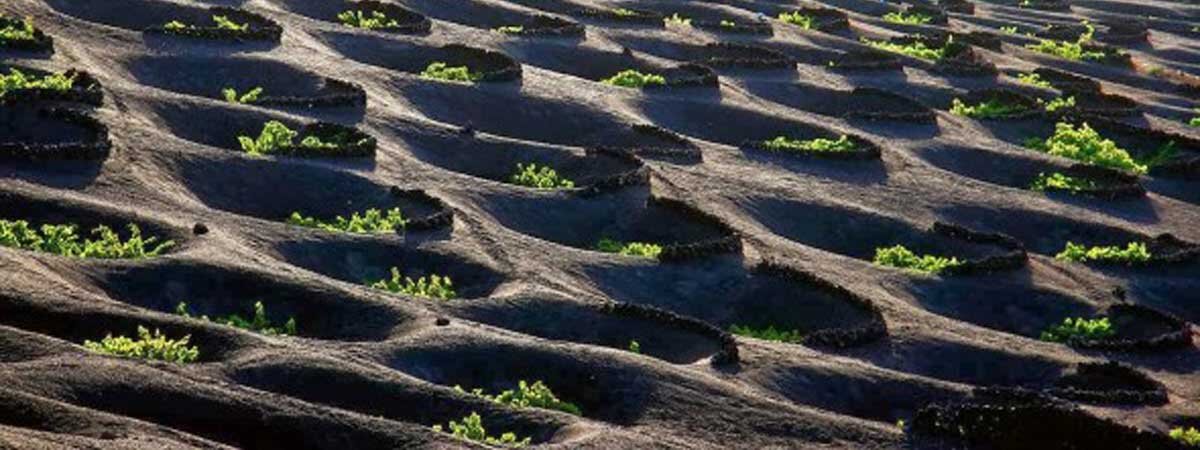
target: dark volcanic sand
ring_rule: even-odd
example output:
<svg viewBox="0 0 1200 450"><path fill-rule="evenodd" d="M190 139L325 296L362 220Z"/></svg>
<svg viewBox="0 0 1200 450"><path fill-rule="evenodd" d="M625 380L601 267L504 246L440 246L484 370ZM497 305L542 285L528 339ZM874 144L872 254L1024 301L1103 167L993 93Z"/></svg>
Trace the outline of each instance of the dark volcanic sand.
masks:
<svg viewBox="0 0 1200 450"><path fill-rule="evenodd" d="M93 114L109 127L113 150L103 160L22 162L0 158L0 218L86 225L139 223L147 233L177 240L163 257L131 261L79 260L0 247L0 448L441 448L473 445L429 429L476 411L493 434L511 430L541 446L564 448L988 448L896 426L929 404L968 401L979 387L1094 386L1100 393L1162 384L1167 403L1118 405L1067 399L1091 415L1159 434L1179 425L1200 426L1200 355L1192 345L1136 352L1079 349L1037 340L1038 332L1068 316L1093 316L1124 300L1193 322L1200 321L1200 265L1187 262L1149 268L1115 268L1055 261L1066 241L1116 245L1165 233L1200 243L1200 180L1192 173L1142 176L1146 196L1112 200L1026 190L1038 172L1065 170L1071 161L1022 149L1019 142L1052 129L1050 117L982 122L946 113L951 98L998 86L1049 99L1059 92L1017 84L1015 73L1050 68L1096 80L1121 108L1111 120L1200 140L1200 132L1187 126L1200 89L1164 79L1156 65L1200 76L1199 7L1184 1L1076 0L1067 12L1018 8L1015 1L974 1L974 14L950 12L947 25L895 25L879 18L901 6L864 0L785 1L390 0L433 21L429 32L387 33L351 29L333 21L337 0L3 0L0 14L30 18L54 40L54 54L0 48L2 63L57 71L83 69L101 81L106 100ZM992 33L1004 44L972 51L1000 74L958 75L921 60L901 57L902 70L834 70L826 64L865 47L859 40L941 30ZM294 126L318 120L356 127L379 140L375 156L343 159L255 158L239 152L236 140L272 118ZM1006 253L996 243L970 243L930 231L935 221L1013 237L1029 254L1019 267L963 275L925 276L870 264L874 248L902 243L924 252L977 260ZM1148 42L1099 26L1097 39L1130 52L1135 67L1066 61L1022 48L1049 23L1127 23L1138 17L1149 27ZM211 6L240 7L282 26L281 42L205 41L142 32L177 17L203 23ZM81 344L110 333L132 335L138 324L193 339L202 357L190 366L90 354ZM402 236L336 234L285 225L291 210L324 217L393 205L427 222ZM743 144L781 134L806 138L848 135L881 151L881 158L834 160L770 154ZM583 409L582 417L537 409L513 409L455 393L453 385L502 390L538 378ZM1 114L0 141L45 145L87 138L76 125L36 116L23 104ZM396 265L412 275L449 274L463 298L442 303L383 293L362 285ZM257 299L278 322L294 315L300 337L271 337L173 315L180 300L208 315L245 314ZM221 87L264 87L268 95L309 98L357 92L327 79L358 84L366 92L367 106L232 105L218 99ZM745 323L859 338L788 344L738 337L736 362L714 330ZM577 192L537 191L505 183L515 164L528 161L551 164L584 187ZM589 251L603 237L680 244L676 260L658 262ZM417 74L435 59L492 69L500 79L470 86L426 81ZM800 5L838 8L850 17L850 29L804 30L773 18ZM585 35L505 36L491 28L528 22L540 13L585 25ZM613 21L580 10L619 7L693 17L695 27ZM666 73L676 87L638 91L596 82L631 66ZM1082 362L1121 361L1154 382L1115 375L1070 377ZM1130 316L1117 320L1135 339L1176 331L1169 323ZM1031 448L1070 448L1090 430L1057 429ZM656 307L691 319L650 317L603 306L612 301ZM721 30L720 20L753 25L761 12L771 27ZM654 125L679 135L638 132L634 124ZM720 86L703 80L711 71L682 63L712 64ZM742 52L704 45L719 42L752 45ZM631 339L641 342L642 355L624 350ZM458 43L498 53L443 48ZM1181 158L1200 150L1187 143Z"/></svg>

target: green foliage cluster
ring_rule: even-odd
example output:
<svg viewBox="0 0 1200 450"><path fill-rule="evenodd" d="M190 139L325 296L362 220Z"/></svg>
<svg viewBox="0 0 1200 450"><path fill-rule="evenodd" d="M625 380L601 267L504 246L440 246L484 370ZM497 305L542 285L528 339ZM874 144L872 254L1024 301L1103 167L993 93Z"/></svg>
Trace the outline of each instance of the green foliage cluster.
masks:
<svg viewBox="0 0 1200 450"><path fill-rule="evenodd" d="M1086 319L1078 317L1076 318L1065 318L1061 324L1056 325L1041 333L1040 337L1042 341L1063 343L1078 339L1094 340L1113 336L1117 332L1107 317L1096 319Z"/></svg>
<svg viewBox="0 0 1200 450"><path fill-rule="evenodd" d="M998 99L990 99L976 105L968 105L960 99L956 98L952 102L950 112L956 115L979 119L1001 118L1028 111L1028 108L1018 104L1012 104L1006 103Z"/></svg>
<svg viewBox="0 0 1200 450"><path fill-rule="evenodd" d="M199 349L195 346L188 346L190 335L177 339L170 339L156 329L152 334L146 327L138 326L137 331L138 339L134 339L124 336L115 337L110 334L98 342L88 340L84 342L84 347L93 352L128 358L133 358L181 363L187 363L195 361L199 356Z"/></svg>
<svg viewBox="0 0 1200 450"><path fill-rule="evenodd" d="M784 330L776 329L773 325L765 328L760 328L756 329L750 326L744 326L735 324L731 326L729 331L734 334L744 336L765 340L788 343L803 343L803 334L798 330Z"/></svg>
<svg viewBox="0 0 1200 450"><path fill-rule="evenodd" d="M231 103L250 104L258 102L264 90L262 87L256 87L240 95L235 88L225 88L221 90L224 100Z"/></svg>
<svg viewBox="0 0 1200 450"><path fill-rule="evenodd" d="M504 34L520 34L524 32L524 27L517 25L515 26L503 26L495 28L495 31Z"/></svg>
<svg viewBox="0 0 1200 450"><path fill-rule="evenodd" d="M1126 170L1140 174L1145 174L1148 170L1148 165L1137 163L1127 151L1119 147L1111 140L1103 138L1085 122L1078 127L1068 123L1060 122L1056 124L1055 134L1043 140L1035 138L1025 141L1026 147L1053 155L1110 168Z"/></svg>
<svg viewBox="0 0 1200 450"><path fill-rule="evenodd" d="M296 148L294 141L300 132L291 129L281 122L272 120L267 122L257 138L253 138L249 136L239 136L238 140L243 151L252 155L265 155ZM347 144L345 136L336 136L327 141L317 136L306 136L300 141L299 148L332 150Z"/></svg>
<svg viewBox="0 0 1200 450"><path fill-rule="evenodd" d="M1052 87L1051 83L1041 78L1039 74L1030 72L1032 73L1021 73L1016 76L1017 80L1022 83L1048 89Z"/></svg>
<svg viewBox="0 0 1200 450"><path fill-rule="evenodd" d="M1046 112L1055 112L1062 109L1074 108L1076 105L1076 100L1074 96L1070 96L1068 97L1058 97L1048 102L1038 99L1039 103L1043 105Z"/></svg>
<svg viewBox="0 0 1200 450"><path fill-rule="evenodd" d="M626 243L607 238L602 238L596 245L595 249L602 252L609 253L616 253L621 255L641 257L653 259L657 259L663 250L662 246L656 244L639 242L630 242Z"/></svg>
<svg viewBox="0 0 1200 450"><path fill-rule="evenodd" d="M1131 242L1124 248L1117 246L1096 246L1090 247L1080 244L1068 242L1064 250L1056 255L1056 259L1064 261L1083 262L1095 261L1100 262L1112 262L1128 264L1143 263L1149 261L1152 256L1145 243Z"/></svg>
<svg viewBox="0 0 1200 450"><path fill-rule="evenodd" d="M908 24L912 25L927 24L933 21L933 17L925 14L917 13L891 12L884 15L883 18L886 22L902 24Z"/></svg>
<svg viewBox="0 0 1200 450"><path fill-rule="evenodd" d="M1084 46L1092 41L1094 33L1094 27L1086 22L1083 22L1087 32L1082 33L1076 41L1064 41L1049 39L1042 39L1036 44L1029 44L1025 48L1041 53L1057 56L1066 59L1076 61L1085 61L1102 60L1107 57L1106 53L1102 51L1093 51L1085 50Z"/></svg>
<svg viewBox="0 0 1200 450"><path fill-rule="evenodd" d="M265 308L262 302L258 301L254 305L254 311L251 319L246 319L236 313L225 317L219 317L214 320L205 315L199 316L193 316L189 311L187 303L181 301L177 306L175 312L182 317L206 321L210 321L229 326L268 335L295 336L297 324L293 316L284 325L276 327L272 325L266 315Z"/></svg>
<svg viewBox="0 0 1200 450"><path fill-rule="evenodd" d="M1038 177L1031 183L1030 189L1035 191L1042 192L1049 190L1055 190L1066 191L1072 193L1078 193L1087 190L1094 190L1099 188L1100 184L1095 181L1085 178L1066 175L1061 173L1056 172L1048 175L1044 173L1039 173Z"/></svg>
<svg viewBox="0 0 1200 450"><path fill-rule="evenodd" d="M432 62L420 75L421 77L432 80L471 83L482 79L483 75L477 72L471 72L467 66L450 66L444 62Z"/></svg>
<svg viewBox="0 0 1200 450"><path fill-rule="evenodd" d="M249 31L249 23L240 24L222 15L213 15L212 19L216 25L216 29L229 31L239 33L243 33ZM165 24L163 28L167 31L177 33L183 33L200 28L194 25L189 25L179 21L174 20Z"/></svg>
<svg viewBox="0 0 1200 450"><path fill-rule="evenodd" d="M628 350L633 353L637 354L641 354L641 348L640 343L636 340L631 340L628 346Z"/></svg>
<svg viewBox="0 0 1200 450"><path fill-rule="evenodd" d="M368 284L372 287L390 292L431 299L448 300L455 298L457 294L454 289L451 279L447 276L441 276L434 274L427 277L423 276L415 280L409 277L403 276L398 268L394 267L391 270L391 278L376 281Z"/></svg>
<svg viewBox="0 0 1200 450"><path fill-rule="evenodd" d="M488 395L481 389L464 390L461 386L455 386L455 390L473 395L497 403L520 409L530 407L561 411L575 415L581 415L581 411L577 405L560 400L540 379L529 385L525 380L520 380L516 389L505 390L496 395Z"/></svg>
<svg viewBox="0 0 1200 450"><path fill-rule="evenodd" d="M1200 127L1200 117L1195 117L1189 120L1189 126L1196 127ZM1200 114L1200 108L1195 109L1196 114Z"/></svg>
<svg viewBox="0 0 1200 450"><path fill-rule="evenodd" d="M1182 427L1177 427L1169 430L1169 437L1174 440L1179 442L1186 446L1193 447L1200 447L1200 430L1194 427L1189 427L1186 429Z"/></svg>
<svg viewBox="0 0 1200 450"><path fill-rule="evenodd" d="M691 26L692 19L688 18L682 16L677 13L673 13L672 15L664 18L664 23L668 25Z"/></svg>
<svg viewBox="0 0 1200 450"><path fill-rule="evenodd" d="M570 189L576 187L573 181L560 176L555 170L547 166L539 166L535 163L524 164L518 163L516 173L510 177L510 182L517 185L538 189Z"/></svg>
<svg viewBox="0 0 1200 450"><path fill-rule="evenodd" d="M799 26L804 29L815 29L816 25L816 21L814 17L803 14L798 11L793 12L783 12L778 15L778 19L783 22Z"/></svg>
<svg viewBox="0 0 1200 450"><path fill-rule="evenodd" d="M955 257L948 258L931 255L918 256L902 245L897 245L892 247L877 248L873 263L880 265L934 274L939 273L948 268L963 264Z"/></svg>
<svg viewBox="0 0 1200 450"><path fill-rule="evenodd" d="M728 28L732 28L736 27L736 23L734 21L730 20L720 20L718 24L722 27Z"/></svg>
<svg viewBox="0 0 1200 450"><path fill-rule="evenodd" d="M17 69L12 68L7 76L0 73L0 98L4 97L7 92L12 91L32 89L40 89L56 91L67 91L73 88L75 81L75 77L62 74L50 74L40 77L26 74Z"/></svg>
<svg viewBox="0 0 1200 450"><path fill-rule="evenodd" d="M342 12L337 15L337 19L344 25L355 28L372 30L399 27L400 25L398 21L389 17L381 11L371 11L369 12L361 10L348 10Z"/></svg>
<svg viewBox="0 0 1200 450"><path fill-rule="evenodd" d="M513 432L502 433L499 437L488 435L482 423L481 417L473 411L469 416L463 417L460 422L451 420L448 425L449 433L457 438L486 444L494 446L511 447L524 447L528 445L531 439L527 437L519 440ZM436 432L444 432L442 425L435 425L431 428Z"/></svg>
<svg viewBox="0 0 1200 450"><path fill-rule="evenodd" d="M77 233L75 225L58 225L44 224L40 227L35 227L23 220L12 221L0 219L0 246L51 253L69 257L114 259L121 258L143 258L156 256L174 245L173 241L158 243L156 237L143 238L137 225L129 223L130 238L123 242L115 231L103 225L91 230L96 239L81 239Z"/></svg>
<svg viewBox="0 0 1200 450"><path fill-rule="evenodd" d="M947 40L946 44L941 47L930 47L921 41L915 41L908 43L895 43L884 40L872 40L865 38L861 38L862 42L870 46L881 50L898 53L917 58L935 61L942 59L958 48L952 37Z"/></svg>
<svg viewBox="0 0 1200 450"><path fill-rule="evenodd" d="M407 221L403 216L399 208L393 208L387 211L371 208L360 214L356 212L351 215L349 219L339 215L332 221L325 221L312 217L307 217L297 212L293 212L286 222L289 224L329 231L370 234L389 233L404 229Z"/></svg>
<svg viewBox="0 0 1200 450"><path fill-rule="evenodd" d="M998 28L1002 33L1012 35L1014 35L1018 33L1018 28L1015 26L1002 26Z"/></svg>
<svg viewBox="0 0 1200 450"><path fill-rule="evenodd" d="M626 8L617 8L612 10L615 15L624 17L628 17L636 15L635 12Z"/></svg>
<svg viewBox="0 0 1200 450"><path fill-rule="evenodd" d="M629 69L620 72L609 78L601 80L601 83L622 87L635 88L641 88L650 85L656 85L660 86L666 84L666 78L661 75L645 73L635 70Z"/></svg>
<svg viewBox="0 0 1200 450"><path fill-rule="evenodd" d="M21 21L12 20L0 14L0 19L5 19L0 27L0 42L32 41L35 40L35 28L32 19L28 17Z"/></svg>
<svg viewBox="0 0 1200 450"><path fill-rule="evenodd" d="M769 150L776 151L803 152L828 153L841 152L849 152L857 149L856 145L847 135L843 135L836 139L817 138L809 140L794 139L784 136L778 136L770 140L763 142L763 147Z"/></svg>

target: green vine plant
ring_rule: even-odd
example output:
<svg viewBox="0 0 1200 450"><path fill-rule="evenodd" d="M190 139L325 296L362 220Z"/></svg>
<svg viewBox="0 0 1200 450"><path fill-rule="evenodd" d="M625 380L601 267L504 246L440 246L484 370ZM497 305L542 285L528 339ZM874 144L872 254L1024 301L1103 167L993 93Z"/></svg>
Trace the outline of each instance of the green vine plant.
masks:
<svg viewBox="0 0 1200 450"><path fill-rule="evenodd" d="M608 253L614 253L627 256L632 256L653 259L657 259L661 254L663 249L661 245L641 242L622 242L607 238L601 238L594 248L598 251Z"/></svg>
<svg viewBox="0 0 1200 450"><path fill-rule="evenodd" d="M950 37L942 47L930 47L921 41L915 41L908 43L895 43L884 40L873 40L865 38L861 38L862 42L874 48L890 52L897 53L921 59L933 61L940 60L960 50L961 46Z"/></svg>
<svg viewBox="0 0 1200 450"><path fill-rule="evenodd" d="M468 83L473 83L482 79L484 74L470 71L468 67L464 66L450 66L444 62L432 62L427 67L420 75L422 78L439 81Z"/></svg>
<svg viewBox="0 0 1200 450"><path fill-rule="evenodd" d="M1193 109L1195 110L1193 111L1199 116L1191 118L1188 123L1190 127L1200 127L1200 108Z"/></svg>
<svg viewBox="0 0 1200 450"><path fill-rule="evenodd" d="M1076 41L1064 41L1049 39L1042 39L1036 44L1029 44L1025 48L1041 53L1055 56L1074 61L1095 61L1104 60L1108 55L1102 51L1093 51L1085 50L1084 46L1092 41L1095 30L1093 26L1086 21L1082 22L1087 30L1079 36Z"/></svg>
<svg viewBox="0 0 1200 450"><path fill-rule="evenodd" d="M77 225L62 225L46 224L36 227L23 220L12 221L0 219L0 246L48 253L77 258L126 259L137 259L157 256L174 245L173 241L158 242L156 237L143 238L140 229L136 224L128 224L130 236L127 240L122 241L119 235L109 227L101 225L92 230L93 239L81 238L77 233Z"/></svg>
<svg viewBox="0 0 1200 450"><path fill-rule="evenodd" d="M873 262L878 265L899 268L923 273L936 274L952 267L959 266L963 263L955 257L943 257L932 255L919 256L902 245L897 245L892 247L877 248Z"/></svg>
<svg viewBox="0 0 1200 450"><path fill-rule="evenodd" d="M1038 103L1043 106L1045 111L1050 112L1055 112L1064 109L1076 108L1076 100L1074 96L1070 96L1068 97L1058 97L1048 102L1043 101L1042 99L1038 99Z"/></svg>
<svg viewBox="0 0 1200 450"><path fill-rule="evenodd" d="M1057 254L1055 258L1062 261L1079 262L1098 262L1119 263L1130 265L1144 263L1150 260L1152 256L1145 243L1135 242L1130 242L1123 248L1119 246L1094 246L1090 247L1068 241L1063 251Z"/></svg>
<svg viewBox="0 0 1200 450"><path fill-rule="evenodd" d="M609 78L601 80L601 83L615 86L631 88L642 88L646 86L661 86L666 85L667 81L665 77L661 75L641 72L637 70L629 69L621 71Z"/></svg>
<svg viewBox="0 0 1200 450"><path fill-rule="evenodd" d="M524 26L515 25L517 26L509 25L511 26L501 26L494 29L497 32L503 34L517 35L522 34L525 30Z"/></svg>
<svg viewBox="0 0 1200 450"><path fill-rule="evenodd" d="M925 14L917 13L892 12L884 15L883 18L886 22L893 23L915 25L928 24L932 22L933 17Z"/></svg>
<svg viewBox="0 0 1200 450"><path fill-rule="evenodd" d="M212 20L216 25L216 29L238 33L244 33L249 31L249 23L238 23L222 15L213 15ZM183 34L200 29L200 27L186 24L177 20L173 20L162 26L166 31L178 34Z"/></svg>
<svg viewBox="0 0 1200 450"><path fill-rule="evenodd" d="M575 187L574 181L561 176L553 169L547 166L539 166L535 163L524 164L518 163L516 168L516 172L510 178L510 182L517 185L537 189L571 189Z"/></svg>
<svg viewBox="0 0 1200 450"><path fill-rule="evenodd" d="M1182 428L1184 427L1177 427L1170 430L1168 436L1172 439L1188 447L1200 447L1200 430L1194 427Z"/></svg>
<svg viewBox="0 0 1200 450"><path fill-rule="evenodd" d="M1084 191L1091 191L1100 188L1100 183L1087 178L1066 175L1058 172L1055 172L1048 175L1045 173L1039 173L1038 177L1031 183L1030 189L1038 192L1045 192L1049 190L1065 191L1073 194L1077 194Z"/></svg>
<svg viewBox="0 0 1200 450"><path fill-rule="evenodd" d="M62 92L71 90L74 86L76 80L74 75L70 76L61 73L57 74L50 74L40 77L26 74L17 69L11 68L8 75L0 74L0 98L3 98L8 92L12 91L38 89Z"/></svg>
<svg viewBox="0 0 1200 450"><path fill-rule="evenodd" d="M222 89L222 96L226 102L241 104L250 104L258 102L264 90L262 87L255 87L240 95L235 88L226 88Z"/></svg>
<svg viewBox="0 0 1200 450"><path fill-rule="evenodd" d="M790 138L786 136L778 136L762 143L763 147L769 150L776 151L794 152L803 153L827 153L850 152L857 150L857 146L847 135L843 135L836 139L818 138L806 140Z"/></svg>
<svg viewBox="0 0 1200 450"><path fill-rule="evenodd" d="M1017 104L1006 103L998 99L990 99L978 104L973 105L969 105L958 98L954 98L950 110L951 114L977 119L985 119L1009 117L1015 114L1023 113L1029 110L1025 106Z"/></svg>
<svg viewBox="0 0 1200 450"><path fill-rule="evenodd" d="M1116 335L1116 330L1106 316L1096 319L1077 318L1065 318L1061 324L1055 325L1040 334L1040 340L1050 342L1065 343L1078 340L1092 340L1110 337Z"/></svg>
<svg viewBox="0 0 1200 450"><path fill-rule="evenodd" d="M719 26L723 27L724 28L735 28L737 25L734 21L730 20L724 20L724 19L719 21Z"/></svg>
<svg viewBox="0 0 1200 450"><path fill-rule="evenodd" d="M642 354L640 343L636 340L630 340L629 344L627 348L630 352L637 354Z"/></svg>
<svg viewBox="0 0 1200 450"><path fill-rule="evenodd" d="M313 217L305 216L298 212L293 212L285 223L310 228L314 228L326 231L365 234L375 234L392 233L404 230L407 223L399 208L393 208L386 211L372 208L361 213L355 212L348 218L339 215L330 222Z"/></svg>
<svg viewBox="0 0 1200 450"><path fill-rule="evenodd" d="M11 19L0 14L0 23L4 24L0 28L0 42L8 43L15 42L27 42L35 40L36 30L32 18L28 17L22 20Z"/></svg>
<svg viewBox="0 0 1200 450"><path fill-rule="evenodd" d="M457 438L494 446L518 448L527 446L532 440L528 437L520 439L513 432L506 432L497 437L488 434L482 423L482 419L475 411L458 421L450 421L445 429L440 425L433 425L432 430L436 432L447 432Z"/></svg>
<svg viewBox="0 0 1200 450"><path fill-rule="evenodd" d="M495 395L488 395L481 389L464 390L460 385L453 388L458 392L475 396L496 403L519 409L530 407L560 411L575 415L582 415L579 407L573 403L562 401L540 380L530 384L524 380L520 380L516 389L505 390Z"/></svg>
<svg viewBox="0 0 1200 450"><path fill-rule="evenodd" d="M804 14L798 11L792 12L783 12L778 15L778 20L787 23L798 26L803 29L814 30L817 25L815 18Z"/></svg>
<svg viewBox="0 0 1200 450"><path fill-rule="evenodd" d="M298 146L293 142L300 132L291 129L281 122L272 120L266 123L257 138L246 136L239 136L238 140L242 150L251 155L262 156L291 150ZM339 135L326 140L316 136L305 136L299 144L299 148L321 150L333 150L349 144L347 136ZM360 144L367 139L363 139L356 144Z"/></svg>
<svg viewBox="0 0 1200 450"><path fill-rule="evenodd" d="M671 15L664 18L664 24L668 26L674 25L679 26L685 26L690 27L693 19L682 16L676 12Z"/></svg>
<svg viewBox="0 0 1200 450"><path fill-rule="evenodd" d="M1018 33L1018 27L1014 26L1002 26L998 28L1002 33L1010 35L1014 35Z"/></svg>
<svg viewBox="0 0 1200 450"><path fill-rule="evenodd" d="M730 327L729 331L734 334L764 340L787 343L802 343L804 336L799 330L795 330L777 329L772 325L765 328L755 328L751 326L734 324Z"/></svg>
<svg viewBox="0 0 1200 450"><path fill-rule="evenodd" d="M1052 88L1051 83L1045 80L1043 80L1039 74L1030 72L1031 73L1021 73L1017 74L1016 79L1021 83L1048 89Z"/></svg>
<svg viewBox="0 0 1200 450"><path fill-rule="evenodd" d="M177 339L168 338L157 329L152 333L146 328L138 325L137 332L137 339L121 336L114 337L110 334L98 342L88 340L84 342L84 347L92 352L127 358L165 361L183 364L196 361L200 353L197 346L188 346L190 335Z"/></svg>
<svg viewBox="0 0 1200 450"><path fill-rule="evenodd" d="M1031 149L1099 166L1129 171L1138 174L1144 174L1148 172L1148 166L1137 162L1126 150L1119 147L1111 140L1102 137L1086 123L1077 127L1069 123L1060 122L1056 124L1054 134L1044 140L1035 138L1026 141L1025 146Z"/></svg>
<svg viewBox="0 0 1200 450"><path fill-rule="evenodd" d="M396 20L379 11L372 11L368 14L366 11L358 10L347 10L338 14L337 18L342 24L350 27L370 30L374 30L399 27L400 23Z"/></svg>
<svg viewBox="0 0 1200 450"><path fill-rule="evenodd" d="M432 275L419 277L415 280L410 277L403 276L397 267L391 267L391 278L369 282L369 286L390 292L429 299L448 300L458 297L452 282L449 276Z"/></svg>
<svg viewBox="0 0 1200 450"><path fill-rule="evenodd" d="M254 305L254 310L252 318L246 319L236 313L225 317L219 317L214 320L207 315L195 316L189 312L188 304L180 301L175 310L176 314L182 317L216 323L271 336L295 336L297 325L294 317L290 317L282 326L273 326L267 317L265 307L261 301L257 301Z"/></svg>

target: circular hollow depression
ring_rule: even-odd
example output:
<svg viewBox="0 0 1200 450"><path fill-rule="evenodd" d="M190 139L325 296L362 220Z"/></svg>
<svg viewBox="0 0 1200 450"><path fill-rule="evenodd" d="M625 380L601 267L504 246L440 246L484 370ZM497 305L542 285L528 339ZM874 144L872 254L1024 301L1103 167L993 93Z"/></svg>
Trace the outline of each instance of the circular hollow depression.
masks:
<svg viewBox="0 0 1200 450"><path fill-rule="evenodd" d="M178 93L213 99L223 99L222 89L231 88L241 95L255 88L263 88L263 94L252 104L267 106L365 106L366 95L362 88L349 83L318 75L287 63L263 58L244 56L220 57L188 56L142 56L128 63L130 71L140 83ZM179 73L204 73L205 77L180 77Z"/></svg>
<svg viewBox="0 0 1200 450"><path fill-rule="evenodd" d="M1127 176L1119 172L1064 162L1027 152L1023 153L950 146L937 146L918 149L918 156L938 168L984 182L1017 189L1028 190L1040 174L1062 173L1073 176L1083 176L1097 183L1099 188L1087 189L1078 193L1108 199L1144 197L1145 190L1137 181L1136 177Z"/></svg>
<svg viewBox="0 0 1200 450"><path fill-rule="evenodd" d="M0 106L0 159L21 161L58 160L96 160L106 158L112 149L107 126L88 114L68 109L43 109L26 106Z"/></svg>
<svg viewBox="0 0 1200 450"><path fill-rule="evenodd" d="M315 20L341 23L338 15L347 11L364 11L369 18L372 13L378 12L397 22L396 26L382 28L375 31L415 34L428 33L431 27L431 21L427 17L395 3L368 0L352 1L319 1L297 0L282 0L283 6L288 10Z"/></svg>
<svg viewBox="0 0 1200 450"><path fill-rule="evenodd" d="M313 283L301 283L271 274L199 263L166 262L134 266L103 268L89 274L111 297L120 301L171 315L181 302L186 302L189 313L194 316L225 317L235 314L247 319L253 318L254 303L261 301L272 325L281 326L291 318L295 318L298 336L332 340L369 341L386 339L393 326L411 319L394 310L385 308L375 303L363 302Z"/></svg>
<svg viewBox="0 0 1200 450"><path fill-rule="evenodd" d="M653 379L640 370L635 370L611 360L593 357L581 358L580 354L508 343L486 343L460 335L454 345L426 346L400 349L386 356L386 364L395 369L426 381L445 386L461 385L465 389L481 388L490 393L514 388L520 380L532 381L541 379L561 399L578 405L585 417L621 424L633 423L641 415L654 390Z"/></svg>
<svg viewBox="0 0 1200 450"><path fill-rule="evenodd" d="M449 67L465 66L473 73L478 73L481 77L480 82L503 81L515 81L521 78L521 65L507 55L498 51L472 47L459 44L451 44L440 46L430 46L417 39L396 37L390 38L334 32L327 32L320 35L320 39L348 58L362 63L418 76L433 62L445 62ZM429 83L446 84L433 81Z"/></svg>
<svg viewBox="0 0 1200 450"><path fill-rule="evenodd" d="M642 164L632 157L622 157L620 153L589 150L583 152L521 142L514 142L454 132L423 129L405 129L400 137L420 160L446 169L485 179L507 183L518 170L518 164L527 165L531 163L552 168L562 176L574 182L576 187L585 187L611 184L619 178L627 177L641 169Z"/></svg>
<svg viewBox="0 0 1200 450"><path fill-rule="evenodd" d="M771 231L786 238L808 246L854 258L872 261L878 248L903 245L918 255L925 254L971 260L982 259L1007 253L1006 249L995 245L975 243L952 237L946 234L919 229L901 220L845 206L834 206L771 198L752 199L747 206L748 212Z"/></svg>
<svg viewBox="0 0 1200 450"><path fill-rule="evenodd" d="M480 298L489 296L504 280L503 275L492 268L448 250L436 249L418 249L392 242L381 242L377 239L348 237L340 235L279 242L273 245L272 251L283 261L338 280L360 285L391 277L391 268L396 267L402 275L416 279L423 276L437 275L450 277L458 298Z"/></svg>
<svg viewBox="0 0 1200 450"><path fill-rule="evenodd" d="M936 314L988 328L1036 339L1046 330L1068 317L1092 317L1099 309L1085 300L1065 293L1042 289L1019 283L1001 283L993 280L983 283L966 280L944 279L936 282L916 281L911 286L914 297L922 307Z"/></svg>
<svg viewBox="0 0 1200 450"><path fill-rule="evenodd" d="M211 208L272 221L284 221L294 212L299 212L305 216L329 219L371 209L400 208L401 212L410 222L409 231L414 229L413 223L429 222L429 226L445 225L444 221L435 219L446 214L446 207L436 199L417 191L395 190L354 174L307 165L230 157L225 159L188 159L175 162L177 172L186 188L203 203ZM320 186L320 189L298 189L297 186Z"/></svg>
<svg viewBox="0 0 1200 450"><path fill-rule="evenodd" d="M910 98L884 90L871 88L857 88L851 91L842 91L797 83L761 82L746 82L746 88L756 95L790 107L825 115L850 119L881 120L932 123L936 122L936 115L932 109Z"/></svg>
<svg viewBox="0 0 1200 450"><path fill-rule="evenodd" d="M184 5L176 3L146 0L108 0L102 4L85 0L47 0L51 7L62 13L84 20L133 31L161 34L167 34L164 25L176 21L200 28L186 37L246 40L266 40L278 42L282 31L277 24L257 14L239 9L217 6L209 8ZM241 33L218 28L214 20L214 16L224 16L238 23L248 25L248 30Z"/></svg>
<svg viewBox="0 0 1200 450"><path fill-rule="evenodd" d="M603 237L624 242L645 242L663 246L662 259L695 257L712 253L727 253L740 248L740 243L732 231L720 221L679 202L651 197L646 189L626 189L594 197L562 196L491 196L483 207L503 225L519 232L552 242L577 248L592 250Z"/></svg>
<svg viewBox="0 0 1200 450"><path fill-rule="evenodd" d="M641 111L657 124L680 133L723 144L758 150L765 142L782 136L793 140L828 139L839 139L843 134L819 126L792 120L739 107L677 100L663 101L644 101L639 104ZM856 150L845 152L787 152L787 157L795 155L858 159L879 159L880 150L877 145L861 137L847 134L848 138L855 144Z"/></svg>
<svg viewBox="0 0 1200 450"><path fill-rule="evenodd" d="M567 45L545 42L532 42L528 43L508 45L507 49L514 57L529 65L547 70L562 73L597 82L611 77L624 70L636 70L642 73L660 75L665 78L666 87L695 86L716 86L716 75L706 68L694 65L672 65L665 62L635 55L631 53L608 51L581 45ZM652 90L657 87L651 85L644 88Z"/></svg>
<svg viewBox="0 0 1200 450"><path fill-rule="evenodd" d="M125 209L104 205L84 204L73 200L36 196L29 196L7 191L0 191L0 219L13 221L24 220L36 227L44 224L65 225L77 225L76 232L81 238L92 238L91 231L99 226L105 226L116 232L123 241L130 237L129 224L137 225L143 238L156 237L156 243L146 245L151 248L164 241L174 241L175 245L165 250L166 253L177 252L188 242L189 235L166 224L143 216L131 214Z"/></svg>
<svg viewBox="0 0 1200 450"><path fill-rule="evenodd" d="M725 331L733 325L746 326L758 329L774 326L777 330L800 331L806 344L838 348L852 347L872 342L886 335L886 327L881 314L872 301L812 274L772 263L764 263L748 270L734 257L679 264L661 265L649 270L643 267L625 266L593 266L586 270L589 277L611 297L620 301L648 305L705 321Z"/></svg>
<svg viewBox="0 0 1200 450"><path fill-rule="evenodd" d="M642 354L677 364L691 364L714 355L721 350L721 342L709 336L663 322L615 314L598 305L581 303L559 298L529 296L465 303L458 309L461 316L467 319L547 339L560 340L626 350L633 340L639 343Z"/></svg>
<svg viewBox="0 0 1200 450"><path fill-rule="evenodd" d="M314 122L260 109L192 102L177 101L172 103L158 102L152 106L166 128L173 134L188 141L239 153L244 152L238 137L257 139L267 123L271 121L281 122L290 129L299 133L293 140L294 146L288 150L282 150L277 154L288 157L332 158L374 158L377 143L375 138L353 127L325 122ZM317 136L328 141L340 135L345 142L334 149L307 149L298 144L308 136Z"/></svg>

